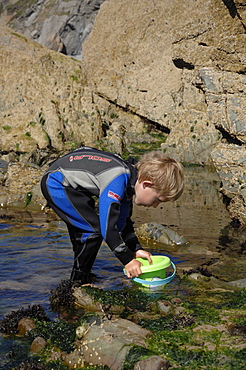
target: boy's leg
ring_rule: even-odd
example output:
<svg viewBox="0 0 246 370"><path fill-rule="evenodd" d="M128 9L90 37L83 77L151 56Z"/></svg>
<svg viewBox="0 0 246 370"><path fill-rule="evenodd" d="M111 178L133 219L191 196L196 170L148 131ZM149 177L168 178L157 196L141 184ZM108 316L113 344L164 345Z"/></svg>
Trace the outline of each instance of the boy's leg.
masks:
<svg viewBox="0 0 246 370"><path fill-rule="evenodd" d="M102 241L102 236L99 234L94 233L94 234L83 233L80 229L74 227L68 224L67 225L71 242L72 242L74 254L74 263L71 275L71 281L79 281L82 283L87 283L89 278L90 273L95 260Z"/></svg>
<svg viewBox="0 0 246 370"><path fill-rule="evenodd" d="M71 276L71 280L86 283L93 264L94 262L102 241L102 237L100 233L100 225L98 216L95 210L95 203L86 189L76 190L69 186L65 188L62 184L62 173L53 173L55 174L46 175L42 180L42 185L41 185L43 193L48 202L48 204L61 218L67 225L74 252L74 264Z"/></svg>

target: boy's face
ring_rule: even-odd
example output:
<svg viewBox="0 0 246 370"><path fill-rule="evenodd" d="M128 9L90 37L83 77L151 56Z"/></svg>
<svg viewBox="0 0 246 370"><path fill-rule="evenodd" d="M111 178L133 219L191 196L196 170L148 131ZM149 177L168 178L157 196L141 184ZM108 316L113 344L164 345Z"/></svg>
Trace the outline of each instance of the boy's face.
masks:
<svg viewBox="0 0 246 370"><path fill-rule="evenodd" d="M161 202L165 202L167 201L164 197L157 193L157 192L153 187L153 185L151 181L147 181L139 182L138 179L135 185L135 197L134 201L136 205L156 208Z"/></svg>

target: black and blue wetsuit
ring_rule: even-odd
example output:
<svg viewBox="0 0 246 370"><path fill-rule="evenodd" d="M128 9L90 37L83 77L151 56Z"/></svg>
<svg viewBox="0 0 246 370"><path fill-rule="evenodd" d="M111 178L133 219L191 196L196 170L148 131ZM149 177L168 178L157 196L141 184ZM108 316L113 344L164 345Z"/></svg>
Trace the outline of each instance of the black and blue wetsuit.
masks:
<svg viewBox="0 0 246 370"><path fill-rule="evenodd" d="M134 186L137 179L137 171L132 165L117 155L88 147L83 147L65 155L52 163L42 179L41 188L49 206L56 212L67 225L74 252L74 265L71 277L72 280L87 280L82 278L90 272L103 238L124 266L134 258L133 252L142 248L134 232L133 224L131 220L132 208L132 199L134 192ZM95 204L95 198L99 200L96 208Z"/></svg>

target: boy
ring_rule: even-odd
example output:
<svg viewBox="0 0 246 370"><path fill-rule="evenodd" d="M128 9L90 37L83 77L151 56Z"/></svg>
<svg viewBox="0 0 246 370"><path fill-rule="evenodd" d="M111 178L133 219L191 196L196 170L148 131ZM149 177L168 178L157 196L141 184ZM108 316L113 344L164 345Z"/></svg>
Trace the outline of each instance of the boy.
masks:
<svg viewBox="0 0 246 370"><path fill-rule="evenodd" d="M183 193L183 170L181 164L175 160L167 157L161 152L155 152L147 153L135 166L124 160L118 155L89 147L82 147L61 157L52 163L41 180L41 189L49 205L66 224L73 247L74 255L74 263L71 275L71 280L86 284L92 267L103 239L125 267L128 278L136 277L141 274L141 264L135 257L147 258L151 264L151 254L142 248L135 233L131 219L132 211L132 199L135 194L135 204L156 208L160 202L175 200ZM94 197L98 198L98 209L96 209Z"/></svg>

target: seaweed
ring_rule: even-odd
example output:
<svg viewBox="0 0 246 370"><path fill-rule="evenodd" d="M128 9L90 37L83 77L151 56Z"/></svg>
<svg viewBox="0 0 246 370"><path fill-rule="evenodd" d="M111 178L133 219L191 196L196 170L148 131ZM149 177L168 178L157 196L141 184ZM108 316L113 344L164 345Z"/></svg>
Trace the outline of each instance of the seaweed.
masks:
<svg viewBox="0 0 246 370"><path fill-rule="evenodd" d="M200 303L194 302L188 302L184 305L188 308L190 314L195 318L197 324L211 324L215 323L216 324L220 322L220 318L219 313L211 304L211 302L204 302Z"/></svg>
<svg viewBox="0 0 246 370"><path fill-rule="evenodd" d="M73 324L59 320L51 322L36 322L36 327L27 334L33 339L38 336L43 337L47 341L49 341L53 345L59 347L63 352L69 353L74 350L74 342L76 334L75 327Z"/></svg>
<svg viewBox="0 0 246 370"><path fill-rule="evenodd" d="M40 305L30 305L26 308L22 308L16 311L13 311L6 315L1 322L0 327L0 332L7 334L17 334L18 330L18 322L23 318L31 318L36 319L40 321L49 321L49 318L47 317L43 307Z"/></svg>
<svg viewBox="0 0 246 370"><path fill-rule="evenodd" d="M163 297L163 295L157 294L149 294L141 290L129 291L129 289L125 288L121 290L105 290L95 287L83 286L83 290L93 297L95 301L99 302L105 305L115 305L124 306L125 310L136 311L141 311L143 312L148 311L149 303L154 302Z"/></svg>
<svg viewBox="0 0 246 370"><path fill-rule="evenodd" d="M150 350L146 348L140 346L134 345L129 351L127 355L123 365L122 370L130 370L134 368L134 365L135 363L151 356L155 354Z"/></svg>
<svg viewBox="0 0 246 370"><path fill-rule="evenodd" d="M60 284L57 286L55 290L51 290L51 295L49 299L50 301L50 306L53 312L59 312L64 308L68 307L72 308L74 304L75 300L74 296L73 295L73 289L74 285L72 281L70 280L62 280Z"/></svg>
<svg viewBox="0 0 246 370"><path fill-rule="evenodd" d="M40 362L36 359L29 359L26 361L21 363L17 370L48 370L48 367L44 364Z"/></svg>
<svg viewBox="0 0 246 370"><path fill-rule="evenodd" d="M224 308L222 309L238 309L245 308L246 306L246 289L241 289L243 290L232 292L228 292L220 293L221 298L222 297L219 303L214 306L218 309Z"/></svg>
<svg viewBox="0 0 246 370"><path fill-rule="evenodd" d="M175 330L189 326L191 326L195 321L195 320L192 316L188 315L178 316L180 315L166 315L168 316L163 316L153 319L142 319L138 321L138 324L147 329L153 331L151 332L156 332L166 330Z"/></svg>
<svg viewBox="0 0 246 370"><path fill-rule="evenodd" d="M87 286L83 286L83 290L85 290L87 294L91 295L95 301L99 302L105 305L122 305L124 306L127 302L129 293L125 290L119 291L109 290L105 290L95 287Z"/></svg>

